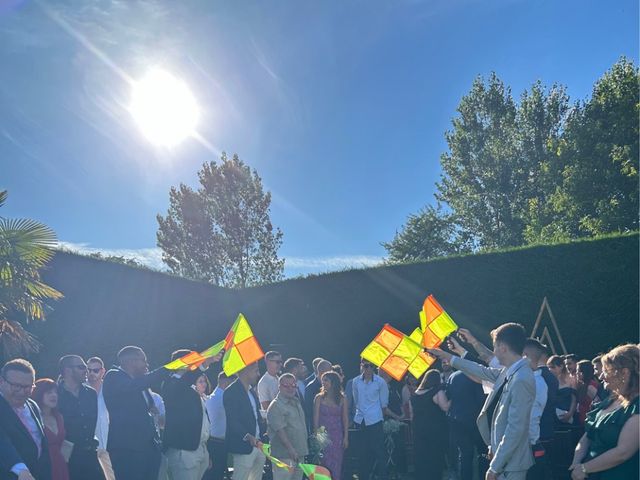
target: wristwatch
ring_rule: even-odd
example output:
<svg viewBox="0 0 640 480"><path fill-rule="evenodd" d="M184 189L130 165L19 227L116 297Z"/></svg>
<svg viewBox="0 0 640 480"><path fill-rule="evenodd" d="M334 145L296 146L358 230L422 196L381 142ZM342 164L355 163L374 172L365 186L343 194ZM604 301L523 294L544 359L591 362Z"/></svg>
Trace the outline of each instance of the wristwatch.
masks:
<svg viewBox="0 0 640 480"><path fill-rule="evenodd" d="M588 473L587 471L584 463L581 463L580 466L580 468L583 474L587 475Z"/></svg>

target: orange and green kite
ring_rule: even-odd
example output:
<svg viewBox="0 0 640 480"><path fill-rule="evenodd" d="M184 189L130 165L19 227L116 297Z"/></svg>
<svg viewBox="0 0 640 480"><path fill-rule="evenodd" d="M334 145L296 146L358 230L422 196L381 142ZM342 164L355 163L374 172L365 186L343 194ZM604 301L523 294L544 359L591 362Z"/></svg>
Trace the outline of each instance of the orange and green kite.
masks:
<svg viewBox="0 0 640 480"><path fill-rule="evenodd" d="M399 381L408 371L418 379L434 361L433 357L423 352L420 343L387 324L385 324L383 328L368 346L361 352L361 357L369 361L382 369L395 379Z"/></svg>
<svg viewBox="0 0 640 480"><path fill-rule="evenodd" d="M200 366L206 359L213 357L222 351L224 347L224 340L219 342L200 353L194 351L163 366L167 369L172 370L178 370L184 368L189 368L190 370L194 370Z"/></svg>
<svg viewBox="0 0 640 480"><path fill-rule="evenodd" d="M439 304L431 294L424 300L423 308L420 312L420 329L422 337L421 344L427 348L436 348L452 333L456 331L458 327L451 317L447 313Z"/></svg>
<svg viewBox="0 0 640 480"><path fill-rule="evenodd" d="M263 358L264 354L245 317L240 313L231 328L224 341L224 347L225 353L223 359L223 369L226 375L230 376L245 368L247 366Z"/></svg>
<svg viewBox="0 0 640 480"><path fill-rule="evenodd" d="M227 335L225 339L213 345L207 349L201 352L192 352L163 366L170 370L176 370L187 368L194 370L200 366L207 359L213 357L224 350L223 365L223 369L228 376L233 375L247 366L263 358L264 354L247 321L243 315L240 313Z"/></svg>

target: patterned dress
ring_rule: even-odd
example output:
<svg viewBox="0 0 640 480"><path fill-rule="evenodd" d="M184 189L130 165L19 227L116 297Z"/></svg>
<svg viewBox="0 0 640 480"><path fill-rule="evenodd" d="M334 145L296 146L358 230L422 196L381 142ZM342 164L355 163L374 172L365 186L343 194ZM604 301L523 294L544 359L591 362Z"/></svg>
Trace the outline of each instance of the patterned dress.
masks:
<svg viewBox="0 0 640 480"><path fill-rule="evenodd" d="M337 406L333 405L327 405L321 402L319 413L319 425L324 426L331 442L325 449L320 464L329 469L333 480L341 480L341 476L344 451L343 445L344 431L342 412L342 404Z"/></svg>

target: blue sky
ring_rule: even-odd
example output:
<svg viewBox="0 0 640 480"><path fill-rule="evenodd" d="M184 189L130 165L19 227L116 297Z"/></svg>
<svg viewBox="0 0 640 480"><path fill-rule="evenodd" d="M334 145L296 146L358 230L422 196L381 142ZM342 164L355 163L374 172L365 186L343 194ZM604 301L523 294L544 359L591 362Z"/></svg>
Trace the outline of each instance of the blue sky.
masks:
<svg viewBox="0 0 640 480"><path fill-rule="evenodd" d="M156 213L166 213L169 188L182 182L195 186L197 170L204 161L215 160L221 150L237 154L258 172L273 195L272 221L285 232L280 255L288 259L286 274L291 275L375 264L385 253L379 242L391 239L409 214L432 201L434 186L440 175L439 156L446 148L444 137L461 96L468 91L474 78L495 71L518 94L538 79L565 84L573 100L587 97L595 80L623 54L638 62L638 1L483 1L479 0L377 1L169 1L127 0L41 2L0 0L0 188L9 189L9 201L0 213L4 216L37 218L54 228L60 240L79 249L126 253L156 266L160 255L155 249ZM152 66L161 66L187 82L201 106L202 118L198 130L209 146L190 139L171 150L155 148L142 137L126 109L131 89L125 78L140 78Z"/></svg>

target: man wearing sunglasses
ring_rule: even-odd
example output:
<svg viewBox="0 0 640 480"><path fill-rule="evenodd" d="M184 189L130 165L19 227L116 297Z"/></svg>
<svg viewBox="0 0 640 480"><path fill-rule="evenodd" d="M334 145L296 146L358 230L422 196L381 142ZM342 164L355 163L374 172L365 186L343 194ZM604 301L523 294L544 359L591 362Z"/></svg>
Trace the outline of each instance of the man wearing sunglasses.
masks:
<svg viewBox="0 0 640 480"><path fill-rule="evenodd" d="M103 360L98 357L92 357L87 360L88 374L88 385L92 387L97 393L97 402L98 414L95 435L98 442L97 457L107 480L115 480L115 479L109 455L106 449L108 436L109 422L109 417L102 390L103 379L106 372Z"/></svg>
<svg viewBox="0 0 640 480"><path fill-rule="evenodd" d="M28 361L21 359L15 359L6 363L0 371L0 478L16 478L20 480L51 480L51 467L47 441L44 433L42 419L39 408L35 402L29 398L34 387L35 371L33 367Z"/></svg>
<svg viewBox="0 0 640 480"><path fill-rule="evenodd" d="M98 402L96 390L85 384L87 380L87 366L82 358L77 355L67 355L60 358L59 363L60 378L58 384L58 408L64 420L66 435L65 439L74 444L68 463L70 480L105 480L104 473L98 461L97 452L98 442L95 435L98 413Z"/></svg>
<svg viewBox="0 0 640 480"><path fill-rule="evenodd" d="M360 364L361 375L354 378L352 384L355 409L354 422L360 431L361 445L361 453L359 459L359 479L369 479L374 469L379 479L387 479L386 452L384 442L383 422L384 414L388 407L389 395L388 387L385 381L375 373L374 365L363 358Z"/></svg>

